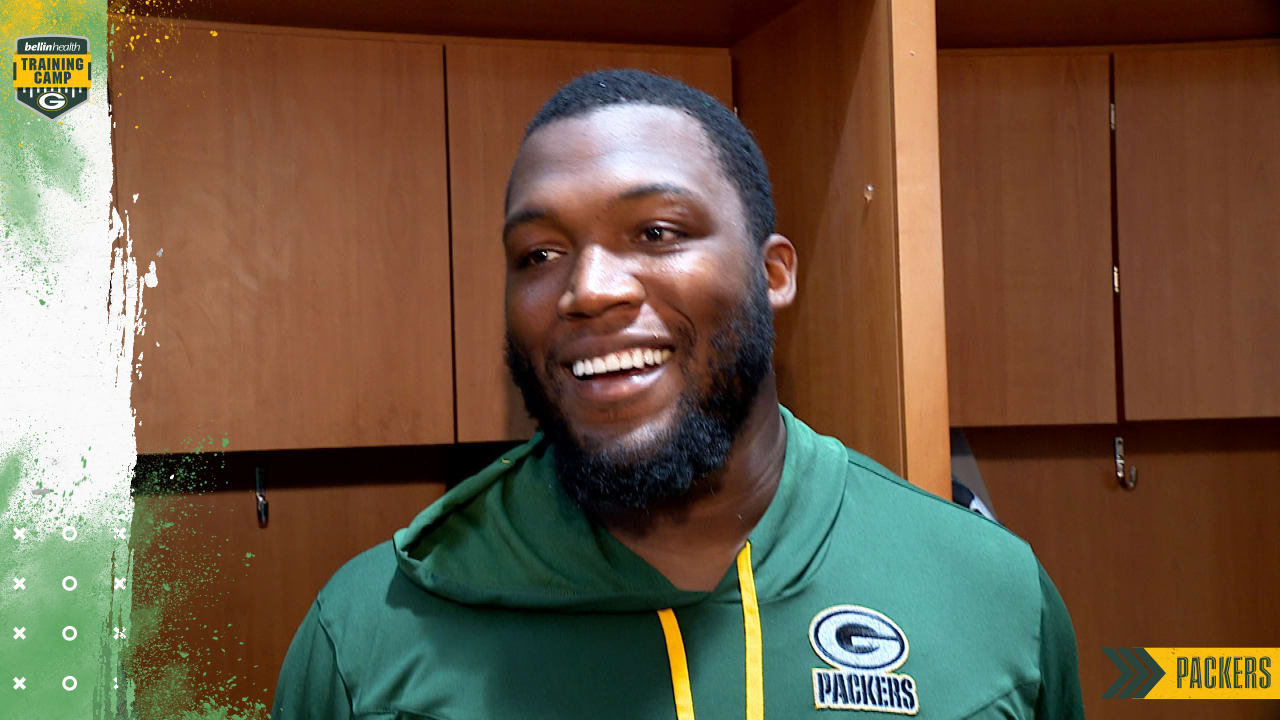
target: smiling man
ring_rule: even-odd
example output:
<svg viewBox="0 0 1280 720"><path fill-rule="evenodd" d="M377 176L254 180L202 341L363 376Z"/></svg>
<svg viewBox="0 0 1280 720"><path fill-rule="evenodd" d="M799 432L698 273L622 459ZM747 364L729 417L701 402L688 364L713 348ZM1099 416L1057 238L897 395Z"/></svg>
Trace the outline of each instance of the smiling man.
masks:
<svg viewBox="0 0 1280 720"><path fill-rule="evenodd" d="M273 718L764 718L865 711L943 718L1081 717L1073 631L1059 596L1027 545L994 523L907 485L879 465L810 429L779 404L772 364L773 314L795 300L798 259L792 243L773 232L773 206L764 159L736 116L707 95L668 79L630 70L583 75L558 92L531 122L509 179L504 232L508 366L541 432L454 489L388 542L350 561L320 593L293 641L280 678Z"/></svg>

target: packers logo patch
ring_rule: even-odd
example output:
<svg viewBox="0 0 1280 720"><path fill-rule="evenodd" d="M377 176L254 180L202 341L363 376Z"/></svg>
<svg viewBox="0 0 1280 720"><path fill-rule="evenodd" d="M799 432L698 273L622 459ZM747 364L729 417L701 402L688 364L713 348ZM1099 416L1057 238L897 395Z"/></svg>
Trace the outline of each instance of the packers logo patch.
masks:
<svg viewBox="0 0 1280 720"><path fill-rule="evenodd" d="M809 630L810 642L815 652L831 668L814 668L812 672L815 709L857 710L914 715L920 710L916 681L909 675L893 672L907 661L910 643L900 627L884 614L869 608L852 605L840 605L824 609L813 618Z"/></svg>
<svg viewBox="0 0 1280 720"><path fill-rule="evenodd" d="M55 119L84 102L89 95L91 67L88 38L75 36L47 35L20 37L16 42L13 64L13 76L16 100L50 119Z"/></svg>

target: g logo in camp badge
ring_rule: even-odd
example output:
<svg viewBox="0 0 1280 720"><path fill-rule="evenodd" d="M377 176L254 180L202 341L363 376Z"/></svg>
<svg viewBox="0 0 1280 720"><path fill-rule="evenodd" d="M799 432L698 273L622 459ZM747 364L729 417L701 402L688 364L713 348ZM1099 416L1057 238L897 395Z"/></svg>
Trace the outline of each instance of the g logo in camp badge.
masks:
<svg viewBox="0 0 1280 720"><path fill-rule="evenodd" d="M55 119L84 102L89 95L91 67L88 38L78 36L44 35L17 38L13 63L15 95L18 101L50 119Z"/></svg>
<svg viewBox="0 0 1280 720"><path fill-rule="evenodd" d="M883 613L863 606L842 605L825 608L813 618L809 630L809 639L816 655L832 667L812 669L815 709L864 710L911 715L919 711L918 689L914 677L891 672L907 662L910 647L906 635L898 625Z"/></svg>

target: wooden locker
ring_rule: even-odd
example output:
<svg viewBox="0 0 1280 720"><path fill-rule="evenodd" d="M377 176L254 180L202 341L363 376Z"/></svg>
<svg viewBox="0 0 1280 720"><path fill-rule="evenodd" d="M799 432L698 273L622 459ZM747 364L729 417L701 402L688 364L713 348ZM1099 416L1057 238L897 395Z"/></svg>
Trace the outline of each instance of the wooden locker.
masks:
<svg viewBox="0 0 1280 720"><path fill-rule="evenodd" d="M1125 416L1130 419L1176 419L1280 416L1280 295L1276 283L1280 267L1280 43L1270 41L1242 46L1118 51L1115 56L1117 210Z"/></svg>
<svg viewBox="0 0 1280 720"><path fill-rule="evenodd" d="M132 251L142 274L154 263L157 285L143 288L146 333L137 340L141 370L132 387L140 452L189 451L191 438L228 436L233 450L421 444L453 441L453 415L442 45L344 36L314 31L203 26L196 23L130 20L118 31L139 36L131 43L118 42L111 76L118 206L128 221Z"/></svg>
<svg viewBox="0 0 1280 720"><path fill-rule="evenodd" d="M1117 415L1112 280L1111 204L1108 53L1040 52L1017 54L973 51L942 54L939 61L939 118L942 142L943 246L946 272L947 344L951 424L957 426L1026 425L1115 422Z"/></svg>

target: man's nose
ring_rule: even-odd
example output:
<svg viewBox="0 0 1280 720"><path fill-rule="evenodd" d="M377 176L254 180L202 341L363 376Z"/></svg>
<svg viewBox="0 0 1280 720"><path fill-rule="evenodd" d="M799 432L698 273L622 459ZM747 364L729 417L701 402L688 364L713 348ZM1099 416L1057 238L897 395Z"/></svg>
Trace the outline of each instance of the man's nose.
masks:
<svg viewBox="0 0 1280 720"><path fill-rule="evenodd" d="M597 244L593 243L585 246L578 254L568 284L558 302L558 313L565 318L577 318L598 317L614 307L639 306L644 300L644 288L626 259Z"/></svg>

